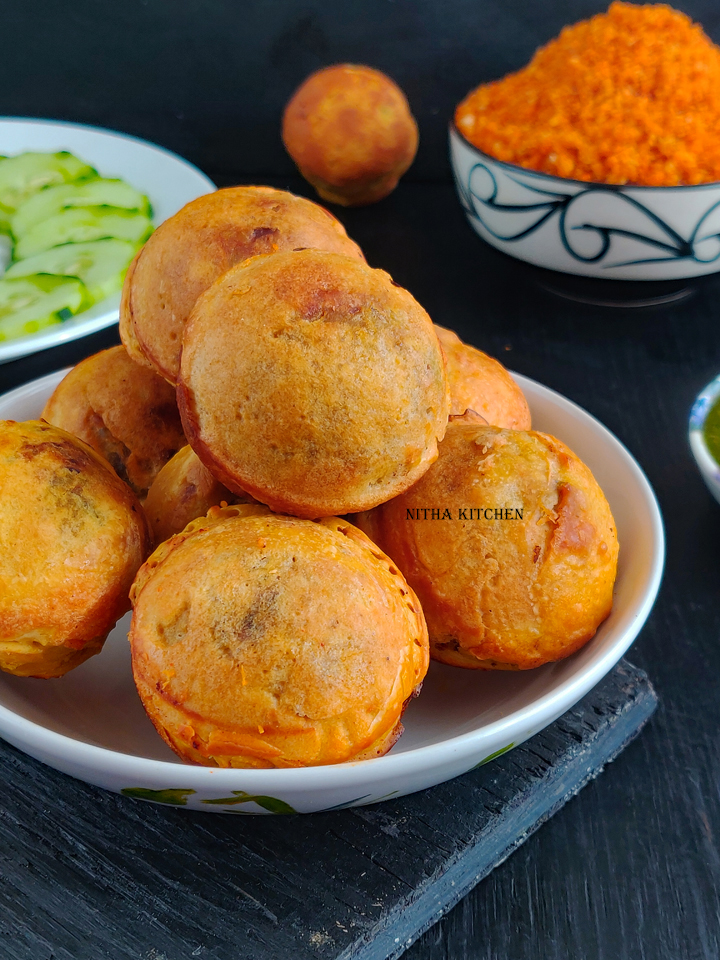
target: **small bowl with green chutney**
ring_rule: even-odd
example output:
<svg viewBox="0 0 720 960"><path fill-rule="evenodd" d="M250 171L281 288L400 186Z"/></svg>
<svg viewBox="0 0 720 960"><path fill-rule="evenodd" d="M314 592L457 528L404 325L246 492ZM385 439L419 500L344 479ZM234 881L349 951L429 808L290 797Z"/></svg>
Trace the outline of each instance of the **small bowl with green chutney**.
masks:
<svg viewBox="0 0 720 960"><path fill-rule="evenodd" d="M698 395L691 411L689 425L689 442L697 464L708 488L715 498L720 504L720 374Z"/></svg>

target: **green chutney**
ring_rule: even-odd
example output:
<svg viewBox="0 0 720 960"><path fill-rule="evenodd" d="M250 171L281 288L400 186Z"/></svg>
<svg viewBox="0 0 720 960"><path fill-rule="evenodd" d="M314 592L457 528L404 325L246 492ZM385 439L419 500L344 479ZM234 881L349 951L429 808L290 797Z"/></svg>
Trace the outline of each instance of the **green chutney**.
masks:
<svg viewBox="0 0 720 960"><path fill-rule="evenodd" d="M720 464L720 395L715 401L707 415L703 428L703 433L706 444L711 454L717 463Z"/></svg>

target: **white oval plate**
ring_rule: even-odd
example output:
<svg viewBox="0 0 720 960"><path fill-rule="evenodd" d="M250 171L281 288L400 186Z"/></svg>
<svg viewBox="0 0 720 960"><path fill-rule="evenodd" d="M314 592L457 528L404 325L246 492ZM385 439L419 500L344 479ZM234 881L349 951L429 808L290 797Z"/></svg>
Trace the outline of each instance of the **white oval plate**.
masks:
<svg viewBox="0 0 720 960"><path fill-rule="evenodd" d="M157 226L191 200L216 189L212 181L195 167L172 152L136 138L93 127L63 122L15 118L0 118L0 154L9 156L28 151L54 152L68 150L95 167L103 177L120 177L149 197L153 210L153 224ZM93 333L117 322L120 295L116 294L82 312L72 319L45 329L38 333L0 343L0 364Z"/></svg>
<svg viewBox="0 0 720 960"><path fill-rule="evenodd" d="M411 703L403 719L406 732L386 757L338 765L296 769L242 770L184 765L162 742L143 710L133 684L127 638L129 614L113 630L102 652L60 680L39 680L0 675L0 737L54 768L101 787L144 799L180 805L197 810L228 813L311 812L371 803L430 787L465 772L531 737L571 707L607 674L632 643L647 618L659 588L664 560L664 533L659 509L650 485L633 457L603 425L569 400L523 376L516 376L530 404L535 428L557 435L590 466L607 496L616 519L621 546L614 609L591 642L569 659L528 672L475 672L432 663L420 697ZM0 418L22 420L36 417L65 371L59 371L0 396Z"/></svg>

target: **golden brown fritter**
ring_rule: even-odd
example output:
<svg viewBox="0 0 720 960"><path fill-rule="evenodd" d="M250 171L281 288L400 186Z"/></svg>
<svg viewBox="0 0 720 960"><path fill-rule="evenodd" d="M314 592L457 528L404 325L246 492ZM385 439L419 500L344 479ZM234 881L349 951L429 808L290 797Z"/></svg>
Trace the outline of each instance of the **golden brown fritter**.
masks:
<svg viewBox="0 0 720 960"><path fill-rule="evenodd" d="M173 385L178 375L183 327L198 297L219 277L234 265L252 256L302 248L316 248L337 252L363 260L361 249L348 238L341 223L324 208L302 197L268 187L245 186L222 189L192 201L158 227L144 246L129 270L124 284L120 315L120 335L134 360L141 356Z"/></svg>
<svg viewBox="0 0 720 960"><path fill-rule="evenodd" d="M150 488L144 507L147 518L153 533L156 545L183 531L191 521L206 515L210 507L224 503L253 502L253 498L232 492L212 476L190 446L186 445L168 462L158 474Z"/></svg>
<svg viewBox="0 0 720 960"><path fill-rule="evenodd" d="M500 362L472 346L463 342L454 332L436 324L435 331L442 345L446 359L446 367L451 396L451 415L461 415L468 409L473 410L485 419L488 424L511 429L526 430L531 429L531 416L527 402L519 386Z"/></svg>
<svg viewBox="0 0 720 960"><path fill-rule="evenodd" d="M566 657L588 641L611 610L618 551L615 526L608 503L589 469L561 442L546 434L499 429L460 418L451 420L438 459L418 484L401 496L356 519L359 525L398 565L419 596L428 622L432 657L452 665L484 669L527 669Z"/></svg>
<svg viewBox="0 0 720 960"><path fill-rule="evenodd" d="M87 358L72 369L56 388L43 410L43 419L79 437L109 461L119 476L129 484L140 499L144 499L156 475L174 454L186 444L173 388L154 372L133 362L123 346L115 346Z"/></svg>
<svg viewBox="0 0 720 960"><path fill-rule="evenodd" d="M313 185L324 200L347 206L368 204L380 200L391 192L414 159L418 145L418 128L402 90L386 74L367 66L339 64L316 71L296 90L284 111L282 133L284 144L303 176Z"/></svg>
<svg viewBox="0 0 720 960"><path fill-rule="evenodd" d="M388 274L338 254L309 250L257 258L235 267L214 284L198 302L186 326L178 401L187 438L206 467L228 488L247 493L275 510L309 518L337 515L368 508L401 492L419 479L437 455L437 442L445 433L449 402L442 352L429 317L411 295L392 281Z"/></svg>
<svg viewBox="0 0 720 960"><path fill-rule="evenodd" d="M122 343L131 359L136 363L157 373L155 365L150 362L142 351L134 335L134 326L131 320L130 295L134 284L134 274L138 259L142 251L142 247L135 255L128 268L122 288L119 312L120 322L119 326Z"/></svg>
<svg viewBox="0 0 720 960"><path fill-rule="evenodd" d="M16 675L47 678L58 677L100 651L110 629L129 607L128 590L150 547L149 530L139 502L129 487L119 479L107 462L79 439L42 421L0 421L0 669Z"/></svg>
<svg viewBox="0 0 720 960"><path fill-rule="evenodd" d="M183 533L160 546L139 573L132 590L134 612L130 636L135 683L146 710L161 736L184 760L214 767L291 767L331 764L383 755L402 732L400 718L405 705L421 683L428 667L427 631L418 601L393 564L351 524L332 517L318 522L274 515L263 506L212 507L207 518L194 521Z"/></svg>

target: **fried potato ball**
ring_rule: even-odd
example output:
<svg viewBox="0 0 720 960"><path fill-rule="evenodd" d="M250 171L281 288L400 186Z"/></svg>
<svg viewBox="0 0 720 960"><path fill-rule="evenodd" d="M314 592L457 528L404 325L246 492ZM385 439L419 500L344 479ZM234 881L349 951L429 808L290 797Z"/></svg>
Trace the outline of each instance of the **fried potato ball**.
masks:
<svg viewBox="0 0 720 960"><path fill-rule="evenodd" d="M188 441L212 474L231 490L247 493L277 511L310 518L338 515L369 508L400 493L419 479L437 455L437 443L446 430L449 401L442 352L429 317L409 293L394 283L386 273L339 254L307 250L257 258L231 269L200 298L185 329L178 403Z"/></svg>
<svg viewBox="0 0 720 960"><path fill-rule="evenodd" d="M244 186L222 189L193 200L156 229L130 266L124 283L120 312L120 336L132 358L154 369L174 385L177 379L184 325L198 297L219 277L233 266L252 256L304 248L324 249L364 260L361 250L346 234L343 226L331 213L313 202L281 190L258 186Z"/></svg>
<svg viewBox="0 0 720 960"><path fill-rule="evenodd" d="M182 759L199 764L224 767L293 767L330 764L379 756L387 752L402 732L400 717L409 698L417 692L428 667L427 633L420 605L396 567L351 524L332 517L316 522L272 514L264 506L211 507L211 511L159 548L140 571L132 590L134 611L130 636L134 677L144 707L161 736Z"/></svg>
<svg viewBox="0 0 720 960"><path fill-rule="evenodd" d="M206 515L210 507L224 503L253 502L253 498L231 491L213 477L188 444L169 461L158 474L150 488L144 507L156 545L183 531L191 521Z"/></svg>
<svg viewBox="0 0 720 960"><path fill-rule="evenodd" d="M490 425L521 430L529 430L531 426L530 410L521 389L500 362L472 346L463 342L454 332L436 324L435 330L445 353L447 374L451 393L451 415L461 415L468 409L474 410Z"/></svg>
<svg viewBox="0 0 720 960"><path fill-rule="evenodd" d="M572 654L590 640L611 610L619 547L610 507L589 469L560 441L544 433L507 430L473 422L471 418L452 418L437 461L419 482L405 494L355 519L360 526L398 565L421 600L428 624L432 657L451 665L481 669L530 669Z"/></svg>
<svg viewBox="0 0 720 960"><path fill-rule="evenodd" d="M134 326L132 319L130 295L134 284L134 274L137 263L143 247L136 253L127 270L121 293L121 300L119 310L119 330L122 343L131 359L138 364L157 373L157 368L148 359L143 352L134 334Z"/></svg>
<svg viewBox="0 0 720 960"><path fill-rule="evenodd" d="M414 160L418 145L418 128L403 91L384 73L366 66L340 64L320 70L308 77L292 96L284 112L282 127L283 143L304 177L313 185L322 199L345 206L363 205L375 202L390 194Z"/></svg>
<svg viewBox="0 0 720 960"><path fill-rule="evenodd" d="M17 675L44 678L59 677L100 651L107 635L119 617L129 608L128 590L150 547L149 529L137 498L103 458L79 439L42 421L0 421L0 669Z"/></svg>
<svg viewBox="0 0 720 960"><path fill-rule="evenodd" d="M79 437L108 460L120 477L128 483L142 501L147 495L149 487L160 470L187 441L184 435L173 388L154 372L133 362L123 346L115 346L87 358L74 367L58 385L46 404L42 416L46 421Z"/></svg>

